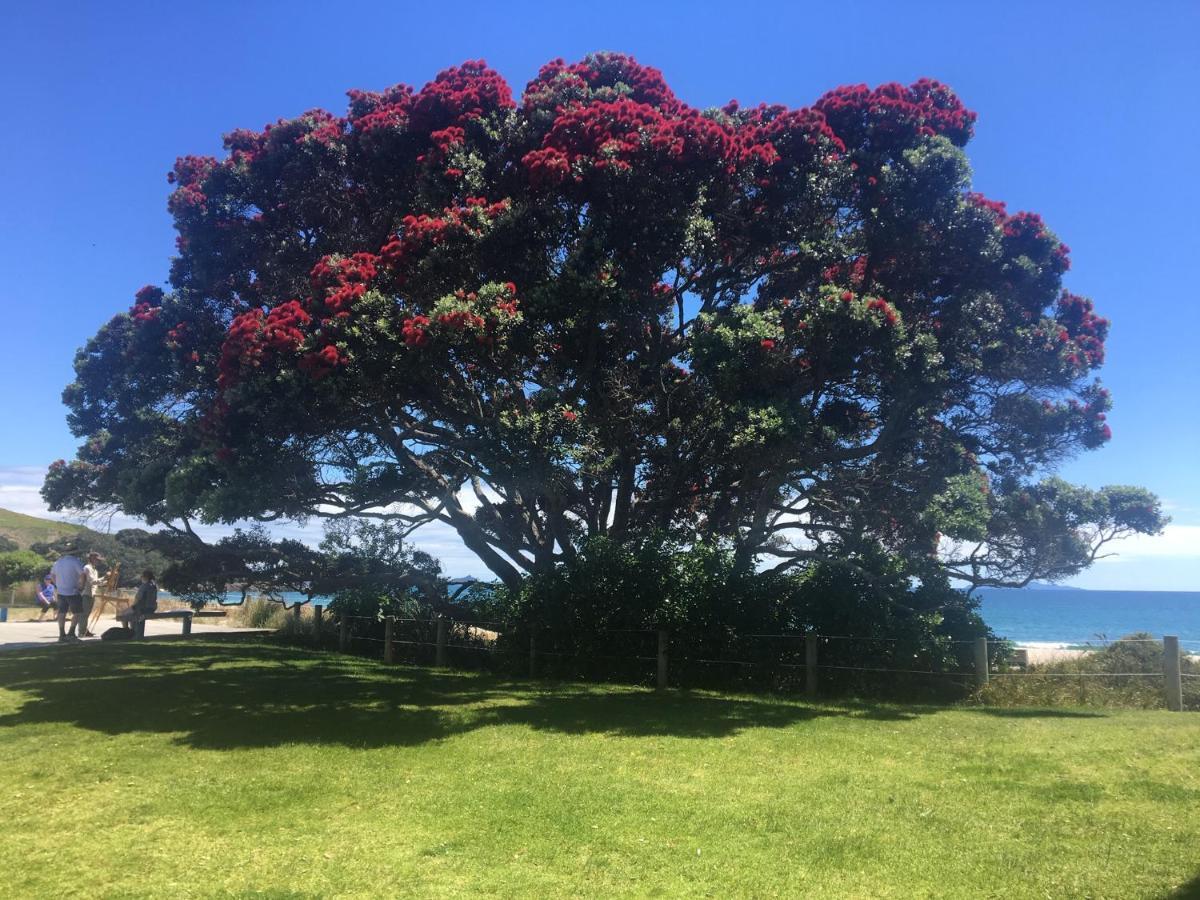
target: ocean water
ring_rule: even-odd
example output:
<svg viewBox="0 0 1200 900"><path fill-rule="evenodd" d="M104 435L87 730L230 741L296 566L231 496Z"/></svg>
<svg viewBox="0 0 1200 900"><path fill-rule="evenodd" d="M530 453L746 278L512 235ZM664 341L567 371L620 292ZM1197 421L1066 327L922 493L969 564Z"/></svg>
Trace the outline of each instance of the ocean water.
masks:
<svg viewBox="0 0 1200 900"><path fill-rule="evenodd" d="M981 615L996 634L1022 643L1078 643L1093 642L1101 638L1112 640L1134 632L1148 632L1157 637L1167 634L1179 636L1180 640L1200 645L1200 592L1111 591L1036 589L981 589L978 593L982 600Z"/></svg>

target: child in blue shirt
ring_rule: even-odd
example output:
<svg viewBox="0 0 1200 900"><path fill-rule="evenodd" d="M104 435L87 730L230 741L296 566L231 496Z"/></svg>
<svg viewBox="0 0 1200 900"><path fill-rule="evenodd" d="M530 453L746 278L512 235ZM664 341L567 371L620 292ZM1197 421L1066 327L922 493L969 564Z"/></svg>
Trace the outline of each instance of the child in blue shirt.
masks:
<svg viewBox="0 0 1200 900"><path fill-rule="evenodd" d="M57 611L57 595L55 586L50 575L48 573L43 579L43 581L36 593L36 599L40 608L40 612L37 621L42 621L48 612Z"/></svg>

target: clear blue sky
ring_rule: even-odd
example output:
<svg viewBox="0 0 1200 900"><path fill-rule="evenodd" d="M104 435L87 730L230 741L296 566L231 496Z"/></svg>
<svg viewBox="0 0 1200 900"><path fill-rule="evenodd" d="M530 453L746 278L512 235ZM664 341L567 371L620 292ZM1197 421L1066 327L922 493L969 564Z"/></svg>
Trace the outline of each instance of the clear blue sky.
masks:
<svg viewBox="0 0 1200 900"><path fill-rule="evenodd" d="M220 152L220 135L236 127L252 127L317 106L344 112L346 88L425 83L445 66L483 56L519 91L544 61L600 49L621 50L663 70L678 95L700 108L737 99L805 105L839 83L905 81L928 75L951 84L980 117L969 151L978 189L1016 209L1037 210L1073 249L1070 289L1091 296L1114 323L1103 377L1115 393L1111 445L1066 467L1064 476L1090 484L1143 483L1164 497L1177 524L1163 541L1130 547L1121 562L1103 564L1076 582L1087 586L1200 589L1200 360L1191 271L1200 255L1200 178L1195 169L1200 133L1196 87L1200 80L1200 3L728 3L478 4L456 3L38 3L9 14L0 41L5 138L0 144L0 289L5 351L0 357L0 505L36 511L31 486L48 461L74 453L58 394L71 377L71 354L144 283L164 283L173 246L165 174L178 154ZM452 553L455 572L470 561Z"/></svg>

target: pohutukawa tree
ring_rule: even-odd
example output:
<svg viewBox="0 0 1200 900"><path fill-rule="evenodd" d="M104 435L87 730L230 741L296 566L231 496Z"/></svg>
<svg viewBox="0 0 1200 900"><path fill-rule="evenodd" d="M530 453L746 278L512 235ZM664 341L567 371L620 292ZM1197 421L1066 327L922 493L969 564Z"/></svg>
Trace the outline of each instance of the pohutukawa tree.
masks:
<svg viewBox="0 0 1200 900"><path fill-rule="evenodd" d="M589 536L669 531L682 540L730 544L742 569L803 567L820 558L852 560L868 546L928 564L942 535L942 566L982 585L1078 572L1112 537L1162 528L1157 499L1134 487L1093 492L1039 479L1072 454L1106 442L1109 395L1092 376L1102 362L1108 322L1062 285L1069 251L1040 218L971 192L965 151L976 118L944 84L839 87L803 110L774 105L697 110L677 99L659 72L620 54L595 54L578 63L549 62L515 103L508 84L480 60L450 69L419 90L352 91L345 117L319 110L225 137L226 158L180 157L169 177L178 239L169 292L148 286L88 343L66 395L72 428L84 441L75 462L55 464L43 491L53 508L109 506L186 532L191 522L374 514L416 526L442 521L506 584L572 555Z"/></svg>

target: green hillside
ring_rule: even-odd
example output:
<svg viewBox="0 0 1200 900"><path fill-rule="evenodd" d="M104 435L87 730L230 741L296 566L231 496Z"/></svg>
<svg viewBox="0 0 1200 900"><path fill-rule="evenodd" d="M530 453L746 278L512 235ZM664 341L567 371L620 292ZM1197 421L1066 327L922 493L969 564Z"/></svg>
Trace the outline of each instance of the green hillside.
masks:
<svg viewBox="0 0 1200 900"><path fill-rule="evenodd" d="M48 542L67 535L81 532L87 530L79 525L31 516L0 508L0 534L16 542L23 549L28 549L33 543Z"/></svg>

